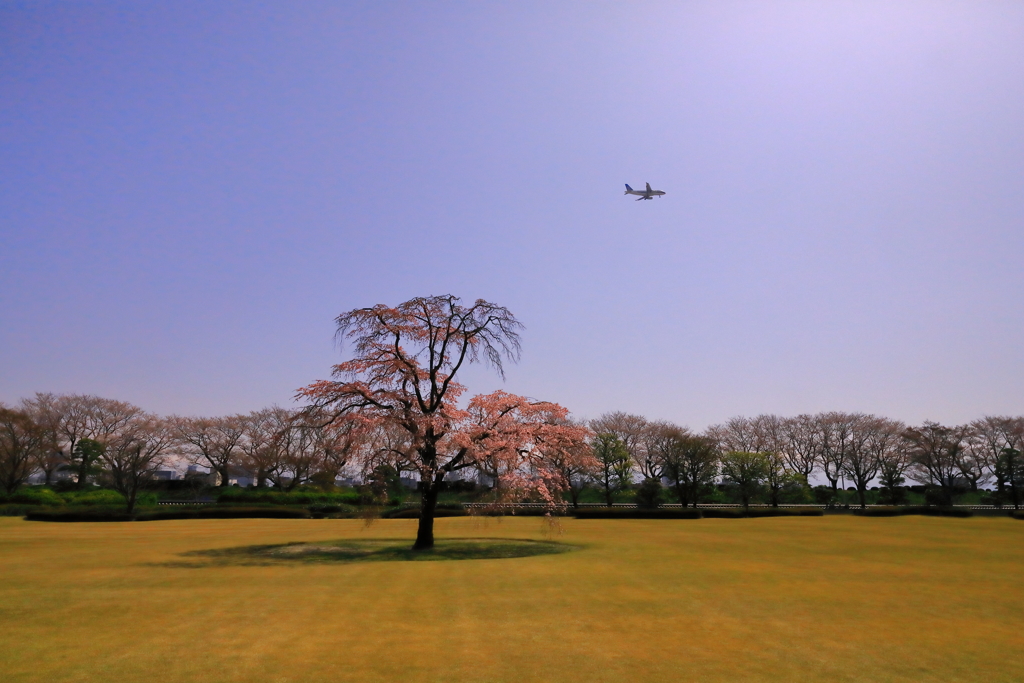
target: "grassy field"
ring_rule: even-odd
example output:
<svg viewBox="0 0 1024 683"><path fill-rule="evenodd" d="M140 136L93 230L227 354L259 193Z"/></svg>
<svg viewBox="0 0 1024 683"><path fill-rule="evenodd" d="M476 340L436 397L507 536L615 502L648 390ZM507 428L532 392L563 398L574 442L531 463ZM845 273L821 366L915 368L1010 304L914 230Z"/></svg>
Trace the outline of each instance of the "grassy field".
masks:
<svg viewBox="0 0 1024 683"><path fill-rule="evenodd" d="M229 549L258 544L413 538L414 520L384 520L366 529L356 520L206 520L94 524L55 524L0 517L0 679L6 683L37 681L281 682L358 681L584 681L588 682L723 681L1024 681L1024 522L1001 518L828 518L672 521L566 520L562 535L550 536L540 519L438 519L438 538L550 539L581 546L573 552L512 558L439 561L251 561Z"/></svg>

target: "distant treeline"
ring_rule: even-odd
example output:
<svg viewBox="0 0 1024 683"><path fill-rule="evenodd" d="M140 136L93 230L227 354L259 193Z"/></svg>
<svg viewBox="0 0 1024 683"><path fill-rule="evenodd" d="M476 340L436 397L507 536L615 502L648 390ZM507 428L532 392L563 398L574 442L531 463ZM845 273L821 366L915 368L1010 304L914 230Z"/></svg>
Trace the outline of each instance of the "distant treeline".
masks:
<svg viewBox="0 0 1024 683"><path fill-rule="evenodd" d="M870 484L877 481L881 504L900 505L906 502L908 479L924 486L928 504L951 506L958 493L993 485L997 501L1020 508L1024 478L1024 417L986 417L966 425L946 426L930 421L914 428L896 420L859 413L826 412L814 415L737 417L696 434L679 425L615 411L591 422L592 446L599 465L596 471L572 473L574 496L586 485L599 486L610 504L614 492L632 486L638 478L644 481L636 492L638 504L657 495L660 482L666 482L680 504L695 505L713 493L715 482L731 487L745 506L757 497L777 507L787 492L804 488L815 474L825 478L837 501L841 479L856 489L859 505L865 507Z"/></svg>
<svg viewBox="0 0 1024 683"><path fill-rule="evenodd" d="M932 422L913 427L892 419L858 413L827 412L814 415L737 417L698 434L676 424L615 411L583 425L590 438L579 446L594 457L554 458L553 468L563 478L570 504L575 506L588 490L610 504L625 492L643 509L670 498L687 507L719 498L724 488L744 507L757 500L776 506L809 491L808 481L820 475L834 494L825 503L838 501L841 481L853 485L861 508L867 504L869 487L877 483L877 502L889 505L907 504L907 487L912 481L924 487L925 503L951 506L959 493L992 486L995 501L1020 508L1024 481L1024 417L986 417L965 425L947 426ZM353 423L333 424L328 416L311 411L270 408L243 415L212 417L157 416L127 402L86 395L39 394L12 407L0 405L0 490L9 498L36 473L49 485L59 478L84 491L94 481L122 494L130 513L158 470L190 463L210 470L215 484L225 485L239 472L250 476L256 488L288 493L307 486L329 491L345 472L361 478L373 494L386 501L405 464L403 435L387 429L361 430ZM501 474L482 460L474 473L478 481L494 483ZM369 494L360 492L345 502L355 504Z"/></svg>

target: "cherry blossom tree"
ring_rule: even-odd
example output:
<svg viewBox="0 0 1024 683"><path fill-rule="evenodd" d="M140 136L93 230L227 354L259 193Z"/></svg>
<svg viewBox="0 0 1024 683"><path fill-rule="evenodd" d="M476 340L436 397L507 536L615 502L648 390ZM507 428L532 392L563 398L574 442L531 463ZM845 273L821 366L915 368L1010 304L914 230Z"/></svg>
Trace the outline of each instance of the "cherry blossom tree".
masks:
<svg viewBox="0 0 1024 683"><path fill-rule="evenodd" d="M386 426L404 431L408 438L394 441L392 455L402 469L418 473L421 483L421 510L414 550L425 550L434 547L434 518L438 496L445 477L461 470L488 468L498 473L497 488L508 501L532 495L553 507L564 504L560 494L567 484L549 460L551 453L584 452L574 446L585 437L585 431L567 423L567 409L553 403L533 401L501 391L472 398L464 409L458 402L466 388L454 380L460 369L471 363L484 361L504 377L503 362L519 360L521 325L508 309L481 299L466 307L457 296L446 295L414 298L395 307L382 305L350 311L336 318L339 338L353 341L353 358L334 367L332 380L320 380L301 389L297 397L310 402L309 410L324 414L326 428L358 419L369 430ZM361 449L365 467L372 449Z"/></svg>

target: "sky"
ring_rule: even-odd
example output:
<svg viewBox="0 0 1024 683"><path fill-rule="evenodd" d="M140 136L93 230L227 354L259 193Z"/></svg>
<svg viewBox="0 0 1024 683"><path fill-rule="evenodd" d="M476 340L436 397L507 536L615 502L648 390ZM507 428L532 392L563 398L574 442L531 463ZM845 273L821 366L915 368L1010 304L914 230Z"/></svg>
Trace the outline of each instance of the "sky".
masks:
<svg viewBox="0 0 1024 683"><path fill-rule="evenodd" d="M479 366L463 377L472 394L499 389L561 403L582 418L620 409L699 428L739 415L843 410L950 423L1024 411L1024 6L1018 2L709 2L277 2L0 2L0 401L11 403L40 391L87 393L126 400L161 414L228 414L290 404L297 388L324 377L349 351L334 340L334 317L355 308L446 293L506 305L524 325L522 359L501 378ZM649 202L623 196L624 183L668 193Z"/></svg>

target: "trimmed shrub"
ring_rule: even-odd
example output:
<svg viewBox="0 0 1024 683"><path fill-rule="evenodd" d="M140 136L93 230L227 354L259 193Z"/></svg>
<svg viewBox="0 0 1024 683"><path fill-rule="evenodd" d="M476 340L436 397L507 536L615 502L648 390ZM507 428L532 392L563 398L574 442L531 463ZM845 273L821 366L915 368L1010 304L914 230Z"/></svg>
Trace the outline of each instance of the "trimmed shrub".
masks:
<svg viewBox="0 0 1024 683"><path fill-rule="evenodd" d="M648 478L643 481L641 485L637 488L635 495L635 501L638 508L648 510L657 509L662 500L663 492L663 488L660 481L652 478Z"/></svg>
<svg viewBox="0 0 1024 683"><path fill-rule="evenodd" d="M115 508L92 506L90 507L55 509L38 509L27 514L26 519L33 521L66 522L111 522L130 521L134 518L121 507Z"/></svg>
<svg viewBox="0 0 1024 683"><path fill-rule="evenodd" d="M742 508L702 508L700 510L704 518L724 519L736 519L745 517Z"/></svg>
<svg viewBox="0 0 1024 683"><path fill-rule="evenodd" d="M962 508L931 506L905 506L903 507L880 507L854 510L854 514L870 517L886 517L908 515L918 515L952 517L963 518L972 517L973 513L970 509Z"/></svg>
<svg viewBox="0 0 1024 683"><path fill-rule="evenodd" d="M29 513L39 509L46 509L39 506L12 503L7 504L0 504L0 517L5 516L12 516L23 517Z"/></svg>
<svg viewBox="0 0 1024 683"><path fill-rule="evenodd" d="M767 517L812 517L824 516L823 510L818 508L751 508L743 515L750 518Z"/></svg>
<svg viewBox="0 0 1024 683"><path fill-rule="evenodd" d="M187 519L198 519L201 508L176 507L172 509L152 509L140 512L133 516L136 521L178 520Z"/></svg>
<svg viewBox="0 0 1024 683"><path fill-rule="evenodd" d="M27 505L39 505L62 506L66 503L63 498L48 488L42 487L25 487L16 490L14 494L7 496L0 493L0 503L11 503Z"/></svg>
<svg viewBox="0 0 1024 683"><path fill-rule="evenodd" d="M229 488L220 493L217 499L217 503L238 504L307 505L360 505L363 497L358 493L353 492L333 493L327 493L316 491L295 491L289 492L261 489Z"/></svg>
<svg viewBox="0 0 1024 683"><path fill-rule="evenodd" d="M273 508L265 507L246 508L240 507L208 507L165 509L150 509L130 515L121 508L110 508L95 506L58 509L37 509L29 512L25 517L31 521L76 522L139 521L194 519L227 519L250 518L299 519L310 519L310 513L304 509L277 507Z"/></svg>
<svg viewBox="0 0 1024 683"><path fill-rule="evenodd" d="M787 517L812 517L823 516L824 512L818 508L750 508L746 510L739 508L702 508L701 512L705 518L735 519L742 518Z"/></svg>
<svg viewBox="0 0 1024 683"><path fill-rule="evenodd" d="M1014 511L1010 512L1010 516L1015 519L1024 520L1024 510L1020 510L1018 511Z"/></svg>
<svg viewBox="0 0 1024 683"><path fill-rule="evenodd" d="M348 513L358 512L355 506L343 504L316 503L306 508L313 514L321 514L325 515L329 514Z"/></svg>
<svg viewBox="0 0 1024 683"><path fill-rule="evenodd" d="M577 519L700 519L703 512L699 509L685 508L660 508L650 509L615 507L590 507L577 509L572 512Z"/></svg>
<svg viewBox="0 0 1024 683"><path fill-rule="evenodd" d="M78 491L68 492L61 495L66 504L74 506L123 506L127 504L126 499L119 493L113 490L105 489L99 489L88 491Z"/></svg>
<svg viewBox="0 0 1024 683"><path fill-rule="evenodd" d="M197 509L197 518L219 519L250 518L295 519L307 518L311 516L308 510L299 508L276 507L272 508L266 507L221 507L209 506Z"/></svg>
<svg viewBox="0 0 1024 683"><path fill-rule="evenodd" d="M516 516L520 517L531 516L545 516L553 511L545 507L525 507L507 506L509 507L487 508L476 508L467 511L467 514L485 516ZM564 513L556 511L554 515L559 516ZM568 514L572 514L570 509Z"/></svg>
<svg viewBox="0 0 1024 683"><path fill-rule="evenodd" d="M380 515L384 518L393 519L406 519L413 518L418 519L420 515L420 509L417 507L401 508L385 511ZM456 517L467 516L466 510L460 506L456 509L449 506L438 506L435 510L435 518L448 517Z"/></svg>

